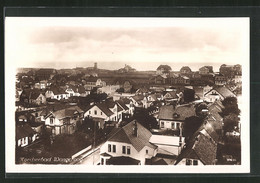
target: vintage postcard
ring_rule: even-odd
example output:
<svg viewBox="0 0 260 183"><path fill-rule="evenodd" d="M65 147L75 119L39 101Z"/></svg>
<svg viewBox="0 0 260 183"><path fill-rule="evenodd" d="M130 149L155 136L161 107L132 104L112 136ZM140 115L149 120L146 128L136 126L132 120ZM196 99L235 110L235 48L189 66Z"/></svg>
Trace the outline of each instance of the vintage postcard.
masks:
<svg viewBox="0 0 260 183"><path fill-rule="evenodd" d="M6 173L39 173L43 172L60 173L223 173L250 173L250 146L249 131L250 127L249 110L249 18L131 18L49 17L5 17L5 89Z"/></svg>

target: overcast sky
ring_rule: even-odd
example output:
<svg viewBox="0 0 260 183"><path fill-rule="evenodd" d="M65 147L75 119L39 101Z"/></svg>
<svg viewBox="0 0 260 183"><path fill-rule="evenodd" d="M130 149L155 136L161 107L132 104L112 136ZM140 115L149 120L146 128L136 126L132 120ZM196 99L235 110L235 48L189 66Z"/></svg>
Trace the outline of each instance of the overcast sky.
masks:
<svg viewBox="0 0 260 183"><path fill-rule="evenodd" d="M192 69L197 69L206 64L211 64L214 66L218 66L222 64L241 64L249 59L249 18L43 18L7 17L5 20L5 57L7 62L13 62L13 65L19 67L54 67L58 69L63 68L86 67L93 66L93 62L98 62L98 68L114 69L118 69L126 63L139 70L155 70L161 64L169 64L173 70L178 70L183 65L190 65ZM215 72L219 68L214 68Z"/></svg>

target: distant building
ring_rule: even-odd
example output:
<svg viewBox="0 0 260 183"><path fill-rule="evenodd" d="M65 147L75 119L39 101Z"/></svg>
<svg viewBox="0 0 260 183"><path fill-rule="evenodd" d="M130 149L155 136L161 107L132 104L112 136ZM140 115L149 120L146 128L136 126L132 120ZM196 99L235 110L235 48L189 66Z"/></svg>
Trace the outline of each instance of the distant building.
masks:
<svg viewBox="0 0 260 183"><path fill-rule="evenodd" d="M230 79L234 78L235 75L241 75L242 73L242 69L241 65L237 64L238 65L228 65L224 64L220 66L219 71L222 74L226 77Z"/></svg>
<svg viewBox="0 0 260 183"><path fill-rule="evenodd" d="M187 66L184 66L180 69L180 73L183 74L189 74L193 71Z"/></svg>
<svg viewBox="0 0 260 183"><path fill-rule="evenodd" d="M215 75L215 85L221 85L219 86L226 85L227 81L226 77L222 74L221 73L217 75Z"/></svg>
<svg viewBox="0 0 260 183"><path fill-rule="evenodd" d="M125 64L124 68L119 69L118 71L119 73L123 73L136 72L136 69L135 69L130 66L126 64Z"/></svg>
<svg viewBox="0 0 260 183"><path fill-rule="evenodd" d="M45 104L46 102L46 98L44 94L43 94L41 90L35 89L26 89L24 90L23 90L20 96L20 101L24 103L25 104L31 104L38 105Z"/></svg>
<svg viewBox="0 0 260 183"><path fill-rule="evenodd" d="M203 75L211 73L213 73L212 68L213 67L207 66L203 66L205 67L201 67L199 70L199 74ZM209 69L209 67L210 67L210 68Z"/></svg>
<svg viewBox="0 0 260 183"><path fill-rule="evenodd" d="M157 75L161 75L166 74L164 75L169 75L171 70L172 70L170 66L168 65L161 65L157 68L156 73Z"/></svg>

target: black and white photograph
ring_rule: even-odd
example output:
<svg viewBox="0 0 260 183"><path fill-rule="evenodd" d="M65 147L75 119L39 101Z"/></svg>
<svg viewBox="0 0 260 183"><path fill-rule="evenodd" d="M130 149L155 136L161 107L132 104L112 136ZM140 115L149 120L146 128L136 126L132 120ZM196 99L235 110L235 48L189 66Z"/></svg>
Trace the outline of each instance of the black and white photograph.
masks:
<svg viewBox="0 0 260 183"><path fill-rule="evenodd" d="M136 18L88 17L5 17L5 99L6 163L7 171L17 173L34 172L129 173L187 173L187 171L195 173L246 173L250 172L249 105L249 36L249 18Z"/></svg>

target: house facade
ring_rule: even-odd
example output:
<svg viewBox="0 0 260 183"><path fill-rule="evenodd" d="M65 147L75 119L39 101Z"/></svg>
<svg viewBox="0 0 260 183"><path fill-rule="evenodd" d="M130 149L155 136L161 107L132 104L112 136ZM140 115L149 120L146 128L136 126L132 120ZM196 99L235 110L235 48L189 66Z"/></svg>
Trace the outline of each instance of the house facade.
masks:
<svg viewBox="0 0 260 183"><path fill-rule="evenodd" d="M220 100L222 101L223 100L228 97L236 97L236 95L231 91L227 88L225 87L217 87L219 88L214 88L209 91L208 92L204 94L204 100L208 102L214 102Z"/></svg>
<svg viewBox="0 0 260 183"><path fill-rule="evenodd" d="M51 111L46 117L45 115L45 124L46 128L50 130L52 135L67 134L73 134L76 130L77 123L82 123L83 117L83 112L80 108L76 106L73 106L71 107L55 111Z"/></svg>
<svg viewBox="0 0 260 183"><path fill-rule="evenodd" d="M157 146L149 142L150 137L152 136L151 132L135 121L132 121L123 127L118 129L111 136L101 147L100 150L100 160L101 164L106 165L111 163L109 162L113 162L113 158L122 157L120 158L127 157L136 160L141 165L145 165L146 158L147 159L149 159L156 155L157 151ZM130 162L129 162L125 164L130 164Z"/></svg>

